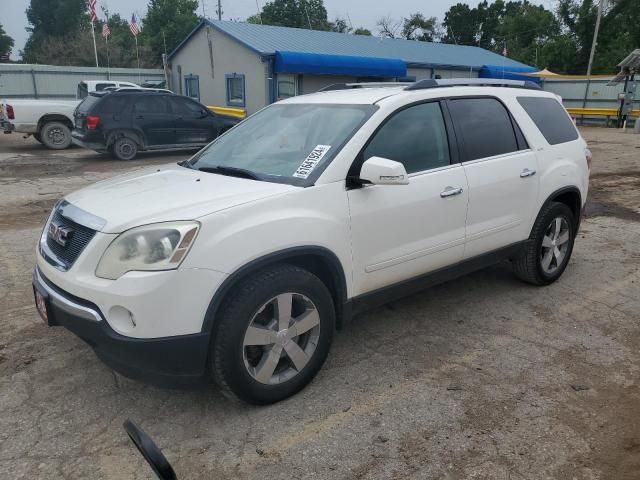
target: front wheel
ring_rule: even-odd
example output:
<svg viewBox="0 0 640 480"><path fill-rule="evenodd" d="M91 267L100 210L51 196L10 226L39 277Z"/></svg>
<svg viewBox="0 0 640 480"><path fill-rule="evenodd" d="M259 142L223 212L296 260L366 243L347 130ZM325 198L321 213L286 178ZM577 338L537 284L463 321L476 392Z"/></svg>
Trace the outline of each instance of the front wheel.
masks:
<svg viewBox="0 0 640 480"><path fill-rule="evenodd" d="M252 404L270 404L286 398L298 392L312 380L323 364L329 352L335 325L335 312L332 297L323 282L311 273L292 265L280 265L263 270L244 281L234 289L232 294L223 304L216 322L212 345L211 366L214 379L223 391Z"/></svg>
<svg viewBox="0 0 640 480"><path fill-rule="evenodd" d="M576 233L575 229L576 223L572 211L564 204L556 202L550 202L539 214L530 236L525 254L513 261L514 274L523 281L536 285L547 285L557 280L565 270L572 252Z"/></svg>

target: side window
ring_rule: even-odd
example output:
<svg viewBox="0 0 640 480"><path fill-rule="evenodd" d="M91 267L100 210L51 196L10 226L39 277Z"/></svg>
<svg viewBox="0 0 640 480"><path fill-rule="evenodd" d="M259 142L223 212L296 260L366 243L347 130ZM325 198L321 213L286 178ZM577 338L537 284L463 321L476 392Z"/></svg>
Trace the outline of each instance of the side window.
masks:
<svg viewBox="0 0 640 480"><path fill-rule="evenodd" d="M105 90L106 89L104 88L116 86L114 85L116 84L108 82L110 83L97 83L95 89L97 91L101 91Z"/></svg>
<svg viewBox="0 0 640 480"><path fill-rule="evenodd" d="M165 96L151 95L144 94L136 97L134 107L136 113L149 114L168 114L168 108Z"/></svg>
<svg viewBox="0 0 640 480"><path fill-rule="evenodd" d="M519 151L518 144L509 113L499 100L492 98L461 98L449 100L449 108L452 116L462 135L466 152L466 160L472 160Z"/></svg>
<svg viewBox="0 0 640 480"><path fill-rule="evenodd" d="M127 96L119 95L110 94L100 104L99 109L100 113L105 114L113 114L113 115L121 113L127 108L128 100Z"/></svg>
<svg viewBox="0 0 640 480"><path fill-rule="evenodd" d="M193 101L184 98L171 96L169 99L174 113L179 115L193 117L198 117L202 116L203 107L199 104Z"/></svg>
<svg viewBox="0 0 640 480"><path fill-rule="evenodd" d="M185 95L192 98L199 100L200 96L199 87L199 76L190 74L185 76Z"/></svg>
<svg viewBox="0 0 640 480"><path fill-rule="evenodd" d="M517 100L531 118L550 145L554 145L572 141L578 139L578 132L561 104L556 100L552 98L534 97L518 97Z"/></svg>
<svg viewBox="0 0 640 480"><path fill-rule="evenodd" d="M449 165L450 157L448 141L445 124L439 102L431 102L413 106L400 111L391 117L373 137L364 151L364 161L374 155L403 163L408 174Z"/></svg>
<svg viewBox="0 0 640 480"><path fill-rule="evenodd" d="M245 97L245 79L243 74L234 73L225 75L226 81L226 91L227 105L244 107L246 102Z"/></svg>

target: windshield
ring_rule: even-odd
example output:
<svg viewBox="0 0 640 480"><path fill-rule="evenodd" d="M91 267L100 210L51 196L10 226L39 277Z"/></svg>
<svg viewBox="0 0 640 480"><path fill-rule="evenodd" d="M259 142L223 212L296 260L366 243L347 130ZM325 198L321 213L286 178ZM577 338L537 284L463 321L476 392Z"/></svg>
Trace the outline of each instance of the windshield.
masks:
<svg viewBox="0 0 640 480"><path fill-rule="evenodd" d="M373 105L309 104L275 104L248 118L210 144L185 165L190 168L214 171L216 167L230 167L251 172L257 179L304 186L311 184L350 138L377 108Z"/></svg>

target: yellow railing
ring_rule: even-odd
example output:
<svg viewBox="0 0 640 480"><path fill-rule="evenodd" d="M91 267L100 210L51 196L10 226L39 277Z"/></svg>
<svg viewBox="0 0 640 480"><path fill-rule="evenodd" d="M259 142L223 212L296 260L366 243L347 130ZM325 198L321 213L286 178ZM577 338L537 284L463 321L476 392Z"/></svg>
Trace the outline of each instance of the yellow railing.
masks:
<svg viewBox="0 0 640 480"><path fill-rule="evenodd" d="M223 115L231 116L243 119L246 117L247 113L245 109L241 108L230 107L212 106L207 106L208 109L215 113Z"/></svg>
<svg viewBox="0 0 640 480"><path fill-rule="evenodd" d="M566 108L570 115L598 116L613 117L617 117L618 113L618 108ZM633 110L628 116L640 117L640 110Z"/></svg>

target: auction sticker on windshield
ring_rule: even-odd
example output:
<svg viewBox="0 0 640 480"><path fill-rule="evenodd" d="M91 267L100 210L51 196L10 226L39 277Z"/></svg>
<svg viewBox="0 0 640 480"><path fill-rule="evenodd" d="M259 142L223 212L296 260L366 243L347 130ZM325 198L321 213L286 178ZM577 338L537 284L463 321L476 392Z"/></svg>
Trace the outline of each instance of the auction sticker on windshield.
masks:
<svg viewBox="0 0 640 480"><path fill-rule="evenodd" d="M311 173L315 168L320 161L325 155L331 147L330 145L317 145L312 151L299 166L293 175L294 177L306 179Z"/></svg>

